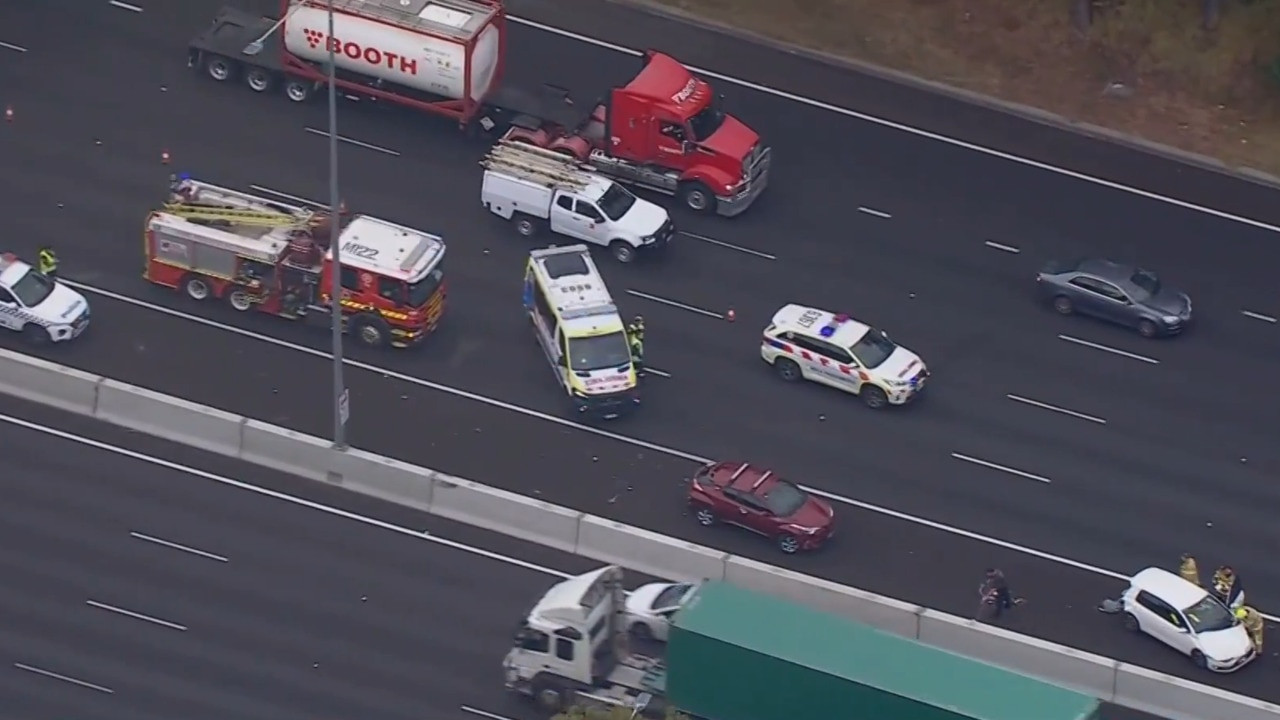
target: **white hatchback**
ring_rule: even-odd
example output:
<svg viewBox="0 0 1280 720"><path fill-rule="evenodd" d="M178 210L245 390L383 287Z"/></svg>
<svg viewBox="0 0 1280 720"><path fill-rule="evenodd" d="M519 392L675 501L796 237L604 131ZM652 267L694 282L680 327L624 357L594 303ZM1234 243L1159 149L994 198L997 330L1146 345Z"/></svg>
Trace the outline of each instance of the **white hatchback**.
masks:
<svg viewBox="0 0 1280 720"><path fill-rule="evenodd" d="M626 602L627 625L632 636L640 640L653 640L667 642L671 618L680 608L697 586L689 583L653 583L638 587L628 595Z"/></svg>
<svg viewBox="0 0 1280 720"><path fill-rule="evenodd" d="M1148 568L1133 576L1130 585L1121 597L1125 627L1131 631L1144 633L1190 657L1197 666L1219 673L1230 673L1242 668L1256 657L1256 650L1245 628L1223 604L1204 589L1168 571L1157 568Z"/></svg>

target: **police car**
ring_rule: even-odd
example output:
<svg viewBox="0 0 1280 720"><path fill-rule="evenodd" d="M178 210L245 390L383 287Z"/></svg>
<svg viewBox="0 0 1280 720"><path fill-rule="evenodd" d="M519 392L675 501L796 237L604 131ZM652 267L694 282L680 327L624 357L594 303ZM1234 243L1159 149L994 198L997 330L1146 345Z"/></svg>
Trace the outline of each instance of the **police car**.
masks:
<svg viewBox="0 0 1280 720"><path fill-rule="evenodd" d="M888 405L902 405L917 397L929 375L926 365L917 355L891 341L884 332L854 320L849 316L792 304L779 309L763 333L761 356L786 381L809 380L833 387L859 396L868 407L878 409Z"/></svg>
<svg viewBox="0 0 1280 720"><path fill-rule="evenodd" d="M0 326L13 331L22 333L25 338L34 343L67 341L79 336L88 327L90 316L88 303L83 296L63 283L58 283L41 273L12 254L0 254Z"/></svg>

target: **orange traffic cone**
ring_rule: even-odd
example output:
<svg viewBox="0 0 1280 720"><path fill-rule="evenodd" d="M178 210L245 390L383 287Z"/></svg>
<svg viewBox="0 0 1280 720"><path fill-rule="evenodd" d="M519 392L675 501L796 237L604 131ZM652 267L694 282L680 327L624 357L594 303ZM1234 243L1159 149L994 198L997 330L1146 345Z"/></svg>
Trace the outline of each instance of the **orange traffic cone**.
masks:
<svg viewBox="0 0 1280 720"><path fill-rule="evenodd" d="M736 318L736 312L731 308L725 313L725 319L730 322L734 322Z"/></svg>
<svg viewBox="0 0 1280 720"><path fill-rule="evenodd" d="M170 163L171 158L170 154L167 150L163 150L161 154L161 160L162 164L167 165Z"/></svg>

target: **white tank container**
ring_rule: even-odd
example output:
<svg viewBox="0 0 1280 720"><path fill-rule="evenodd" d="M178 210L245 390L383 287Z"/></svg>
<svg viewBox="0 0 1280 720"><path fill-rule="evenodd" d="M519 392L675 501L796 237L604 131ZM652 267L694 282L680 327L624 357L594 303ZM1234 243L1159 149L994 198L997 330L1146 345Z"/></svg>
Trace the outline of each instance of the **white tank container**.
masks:
<svg viewBox="0 0 1280 720"><path fill-rule="evenodd" d="M490 92L500 61L500 28L484 21L497 12L496 8L464 0L414 0L403 4L397 0L335 0L334 27L336 64L340 68L455 100L464 99L464 74L469 60L471 69L471 86L465 97L479 102ZM315 63L327 63L328 14L323 1L316 7L304 0L291 4L284 26L285 49L301 58ZM467 43L474 38L471 56L467 58Z"/></svg>

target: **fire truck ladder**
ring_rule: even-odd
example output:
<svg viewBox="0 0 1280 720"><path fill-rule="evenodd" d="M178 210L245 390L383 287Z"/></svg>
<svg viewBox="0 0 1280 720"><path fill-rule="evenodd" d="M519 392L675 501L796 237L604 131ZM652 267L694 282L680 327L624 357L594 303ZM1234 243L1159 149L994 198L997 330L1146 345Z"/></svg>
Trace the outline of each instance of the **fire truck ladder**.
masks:
<svg viewBox="0 0 1280 720"><path fill-rule="evenodd" d="M245 226L272 227L305 227L316 223L315 214L309 209L270 202L249 194L225 188L190 178L173 176L171 180L170 197L163 207L164 211L191 221L207 223L223 223Z"/></svg>
<svg viewBox="0 0 1280 720"><path fill-rule="evenodd" d="M313 214L309 212L301 217L275 211L252 209L252 210L228 208L180 201L164 203L163 211L195 222L223 222L236 225L266 227L302 227L313 225L316 221Z"/></svg>
<svg viewBox="0 0 1280 720"><path fill-rule="evenodd" d="M545 185L571 191L580 191L588 186L592 177L589 169L582 166L572 157L524 143L509 143L504 141L494 147L481 163L486 169Z"/></svg>

